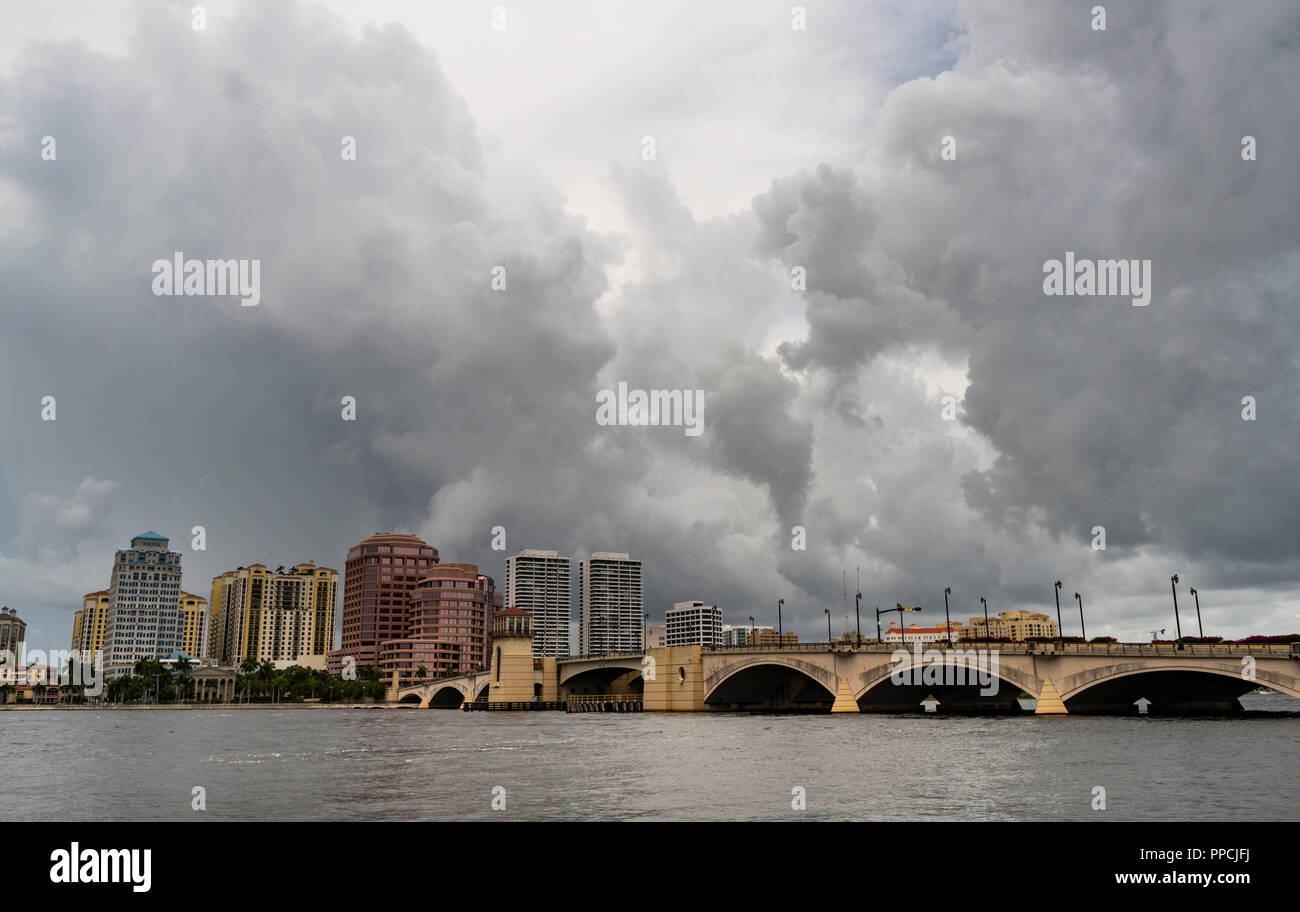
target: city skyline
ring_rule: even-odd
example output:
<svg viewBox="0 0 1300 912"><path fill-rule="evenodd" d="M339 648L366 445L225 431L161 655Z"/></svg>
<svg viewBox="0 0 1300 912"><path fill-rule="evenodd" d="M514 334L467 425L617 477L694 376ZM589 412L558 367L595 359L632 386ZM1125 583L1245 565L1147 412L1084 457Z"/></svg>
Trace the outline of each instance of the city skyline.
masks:
<svg viewBox="0 0 1300 912"><path fill-rule="evenodd" d="M309 561L270 572L265 564L254 563L221 573L211 580L213 596L211 601L180 589L182 582L178 577L175 583L178 601L175 629L166 641L172 648L158 647L157 651L163 656L177 649L195 658L212 659L227 665L235 665L245 657L282 662L302 657L323 659L328 651L336 657L329 667L333 673L338 673L337 665L344 654L351 655L359 664L392 669L381 656L383 640L420 640L422 635L412 633L412 623L428 625L432 621L416 622L412 620L415 604L410 600L422 582L455 578L467 572L481 580L487 579L491 595L492 576L479 573L476 565L467 562L441 561L438 549L407 533L375 532L349 550L356 560L370 542L396 543L417 548L420 554L428 554L431 558L426 572L410 574L403 585L399 619L396 614L387 629L403 631L400 636L377 637L373 647L359 646L355 640L348 648L342 645L339 632L345 622L342 607L343 590L337 572ZM298 594L293 600L311 602L316 619L330 617L328 642L323 643L315 627L310 625L299 630L300 620L289 624L302 643L298 647L284 646L283 651L264 656L267 647L259 647L260 639L227 631L227 625L247 623L248 606L242 601L238 603L245 616L244 620L222 620L222 610L213 610L214 606L233 607L235 595L225 590L235 581L239 581L239 599L245 599L250 575L264 573L270 587L280 583L315 582L318 576L333 597L326 603L320 601L326 594ZM760 629L774 633L775 628L754 615L748 615L751 624L734 623L747 618L743 611L733 616L724 614L718 607L697 600L679 601L659 609L660 618L653 609L634 612L639 624L627 620L628 633L615 635L607 644L608 632L602 636L594 652L588 653L581 648L582 612L582 569L575 581L567 570L563 575L572 581L567 599L578 608L565 619L573 625L576 644L563 652L553 651L547 654L558 656L572 656L627 651L638 647L624 640L624 635L640 639L646 624L653 624L671 640L674 623L681 627L683 614L691 619L686 624L692 629L700 626L700 611L716 613L716 632L705 637L704 642L723 644L724 631ZM990 618L989 635L1019 642L1028 637L1048 638L1077 636L1068 625L1062 630L1047 612L1022 609L994 611ZM95 653L108 625L100 615L108 615L111 604L111 589L87 592L83 597L83 608L75 611L72 620L72 649ZM563 562L571 565L573 560L558 555L555 550L528 548L505 558L508 579L510 562L522 558L553 564ZM984 618L974 615L965 615L970 623L962 623L962 612L954 612L951 621L954 639L969 629L971 637L983 637ZM641 560L629 560L629 554L613 552L593 552L598 563L636 565L637 584L632 591L641 591ZM520 606L506 600L507 591L503 586L482 621L485 626L496 612ZM925 635L944 628L928 621L907 623L907 633ZM167 537L151 531L131 538L133 547L140 542L167 542ZM839 642L856 638L856 624L851 617L850 628L831 634L832 641ZM885 641L898 640L898 621L891 619L882 624ZM422 665L431 668L440 667L441 663L430 657L426 662L406 654L408 671ZM822 641L814 627L812 634L801 636L787 629L786 633L809 643ZM479 666L479 658L455 665L455 670L466 671ZM547 608L553 608L556 594L548 591L545 598L537 600ZM1146 632L1152 640L1164 637L1167 628L1154 628ZM196 628L202 631L202 648L184 648L194 642ZM1194 631L1188 614L1184 634L1189 637L1200 635L1200 630ZM271 623L278 651L281 621ZM1255 630L1252 635L1277 635L1280 631ZM245 648L232 648L231 637L245 644ZM863 640L872 640L869 617L867 633L861 635ZM1224 636L1212 630L1205 632L1209 636ZM1146 637L1134 637L1133 642L1144 642ZM284 607L284 599L278 597L274 600ZM673 613L679 614L679 621L673 622ZM1105 637L1112 636L1103 630L1098 635ZM232 626L231 631L242 630L240 626ZM484 665L487 657L485 650L482 657ZM120 556L114 566L122 564ZM534 609L525 607L531 615ZM723 623L725 617L732 622Z"/></svg>

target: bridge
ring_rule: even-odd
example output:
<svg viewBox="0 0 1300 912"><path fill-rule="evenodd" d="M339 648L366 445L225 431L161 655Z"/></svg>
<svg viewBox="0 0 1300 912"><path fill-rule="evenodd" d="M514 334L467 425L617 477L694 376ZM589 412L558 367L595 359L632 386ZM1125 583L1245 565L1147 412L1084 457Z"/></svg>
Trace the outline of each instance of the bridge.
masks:
<svg viewBox="0 0 1300 912"><path fill-rule="evenodd" d="M1021 700L1034 700L1037 714L1139 713L1168 714L1240 711L1239 697L1262 685L1300 700L1300 645L1185 644L965 643L902 646L867 642L857 646L821 643L703 649L698 646L655 648L643 653L549 659L505 666L505 675L498 674L496 659L488 671L401 688L395 698L425 707L456 707L466 700L529 699L554 703L591 694L640 695L644 711L975 712L1026 713Z"/></svg>

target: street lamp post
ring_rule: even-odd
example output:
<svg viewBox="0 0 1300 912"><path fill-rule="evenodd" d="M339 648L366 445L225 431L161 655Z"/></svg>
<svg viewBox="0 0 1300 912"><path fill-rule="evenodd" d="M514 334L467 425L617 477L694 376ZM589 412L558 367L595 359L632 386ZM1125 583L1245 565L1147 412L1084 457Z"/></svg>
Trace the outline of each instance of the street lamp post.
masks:
<svg viewBox="0 0 1300 912"><path fill-rule="evenodd" d="M1074 596L1079 606L1081 626L1081 631L1082 637L1085 643L1087 642L1086 633L1086 629L1084 625L1084 618L1081 599L1081 595L1076 592Z"/></svg>
<svg viewBox="0 0 1300 912"><path fill-rule="evenodd" d="M1196 608L1198 624L1198 636L1202 639L1204 639L1203 627L1201 623L1201 616L1199 608L1199 598L1198 591L1195 587L1190 587L1190 592L1194 597L1196 604Z"/></svg>
<svg viewBox="0 0 1300 912"><path fill-rule="evenodd" d="M1176 585L1179 581L1179 576L1176 574L1171 577L1171 590L1173 594L1173 598L1176 622L1176 632L1178 643L1178 648L1182 648L1181 635L1181 629L1178 611L1176 592Z"/></svg>
<svg viewBox="0 0 1300 912"><path fill-rule="evenodd" d="M861 591L857 591L855 598L855 609L856 625L857 645L861 647L860 616Z"/></svg>
<svg viewBox="0 0 1300 912"><path fill-rule="evenodd" d="M985 625L984 632L986 640L991 639L991 635L989 629L988 608L986 599L981 596L980 601L984 610Z"/></svg>
<svg viewBox="0 0 1300 912"><path fill-rule="evenodd" d="M751 645L759 645L755 636L756 631L755 628L755 620L753 616L750 616L751 628L749 638L752 642Z"/></svg>
<svg viewBox="0 0 1300 912"><path fill-rule="evenodd" d="M945 609L945 643L948 648L952 647L951 634L951 624L949 614L949 596L952 588L948 587L944 589Z"/></svg>
<svg viewBox="0 0 1300 912"><path fill-rule="evenodd" d="M1056 601L1056 606L1058 617L1058 645L1060 645L1063 634L1063 629L1061 619L1059 600L1059 592L1062 586L1062 580L1057 580L1054 585L1054 593Z"/></svg>
<svg viewBox="0 0 1300 912"><path fill-rule="evenodd" d="M784 602L784 598L778 600L778 648L782 648L783 642L782 619L782 610Z"/></svg>
<svg viewBox="0 0 1300 912"><path fill-rule="evenodd" d="M878 606L876 609L876 617L878 637L878 641L883 643L883 639L880 632L880 615L883 613L889 613L895 611L899 611L900 642L905 643L905 637L903 629L903 612L919 612L923 609L919 606L907 607L897 603L895 609L886 609L882 611Z"/></svg>
<svg viewBox="0 0 1300 912"><path fill-rule="evenodd" d="M824 612L826 615L828 634L828 645L830 644L832 639L831 630L831 623L830 618L829 609L824 609Z"/></svg>

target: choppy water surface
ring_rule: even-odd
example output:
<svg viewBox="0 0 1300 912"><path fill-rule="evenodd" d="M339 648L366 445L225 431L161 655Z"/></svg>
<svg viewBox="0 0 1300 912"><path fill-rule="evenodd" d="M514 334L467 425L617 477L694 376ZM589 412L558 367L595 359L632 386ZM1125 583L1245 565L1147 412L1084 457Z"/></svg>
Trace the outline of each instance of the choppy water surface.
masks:
<svg viewBox="0 0 1300 912"><path fill-rule="evenodd" d="M490 713L416 709L0 712L0 812L6 820L239 820L688 819L1055 820L1066 819L1300 820L1300 716L1300 703L1282 695L1251 695L1241 701L1252 712L1241 718L844 716L823 715ZM207 812L191 811L193 787L206 789ZM1107 811L1092 811L1092 789L1106 788ZM795 787L806 790L806 811L791 809ZM505 811L492 810L493 789L505 789Z"/></svg>

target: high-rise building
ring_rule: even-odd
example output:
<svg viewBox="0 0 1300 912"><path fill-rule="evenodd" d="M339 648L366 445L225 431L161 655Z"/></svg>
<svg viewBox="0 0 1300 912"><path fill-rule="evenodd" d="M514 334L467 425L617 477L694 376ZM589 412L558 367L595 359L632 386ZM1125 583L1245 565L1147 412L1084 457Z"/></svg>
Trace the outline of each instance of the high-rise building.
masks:
<svg viewBox="0 0 1300 912"><path fill-rule="evenodd" d="M699 601L676 602L673 608L667 611L665 616L666 624L665 645L669 647L688 645L699 645L710 647L722 645L723 624L721 610L716 606L711 606Z"/></svg>
<svg viewBox="0 0 1300 912"><path fill-rule="evenodd" d="M101 590L83 595L83 607L74 614L74 624L72 650L79 653L87 653L87 661L93 662L95 657L102 651L110 594L108 590Z"/></svg>
<svg viewBox="0 0 1300 912"><path fill-rule="evenodd" d="M427 577L439 559L438 550L414 535L395 533L377 533L357 544L348 553L345 569L340 649L329 652L327 667L330 673L338 675L343 669L345 657L350 657L356 667L378 665L380 643L405 637L409 595L417 584Z"/></svg>
<svg viewBox="0 0 1300 912"><path fill-rule="evenodd" d="M16 663L20 653L19 644L25 640L26 623L21 620L14 611L6 606L0 609L0 652L8 652Z"/></svg>
<svg viewBox="0 0 1300 912"><path fill-rule="evenodd" d="M564 657L570 655L570 625L572 596L571 559L557 554L555 550L524 549L506 561L504 605L531 612L533 657Z"/></svg>
<svg viewBox="0 0 1300 912"><path fill-rule="evenodd" d="M423 679L465 673L487 667L490 660L491 626L498 599L494 580L472 563L445 562L430 569L426 578L417 583L410 593L405 636L380 643L378 665L383 680L390 683L395 670L401 687Z"/></svg>
<svg viewBox="0 0 1300 912"><path fill-rule="evenodd" d="M202 655L208 603L203 597L181 591L179 602L181 614L181 651L189 656L197 658Z"/></svg>
<svg viewBox="0 0 1300 912"><path fill-rule="evenodd" d="M643 612L642 561L631 559L628 553L596 552L580 562L579 615L579 654L596 655L640 652L643 648L643 627L645 620Z"/></svg>
<svg viewBox="0 0 1300 912"><path fill-rule="evenodd" d="M107 677L114 677L131 672L137 660L162 658L181 647L181 633L179 602L181 575L181 553L168 549L168 537L151 531L133 537L130 548L117 550L112 571L104 636L104 670Z"/></svg>
<svg viewBox="0 0 1300 912"><path fill-rule="evenodd" d="M325 656L332 646L338 575L336 570L317 566L311 561L299 564L288 570L282 568L272 571L260 563L226 572L214 578L211 591L212 620L206 654L222 665L234 666L249 658L262 662L292 662L314 656ZM194 618L198 630L202 630L202 617Z"/></svg>

